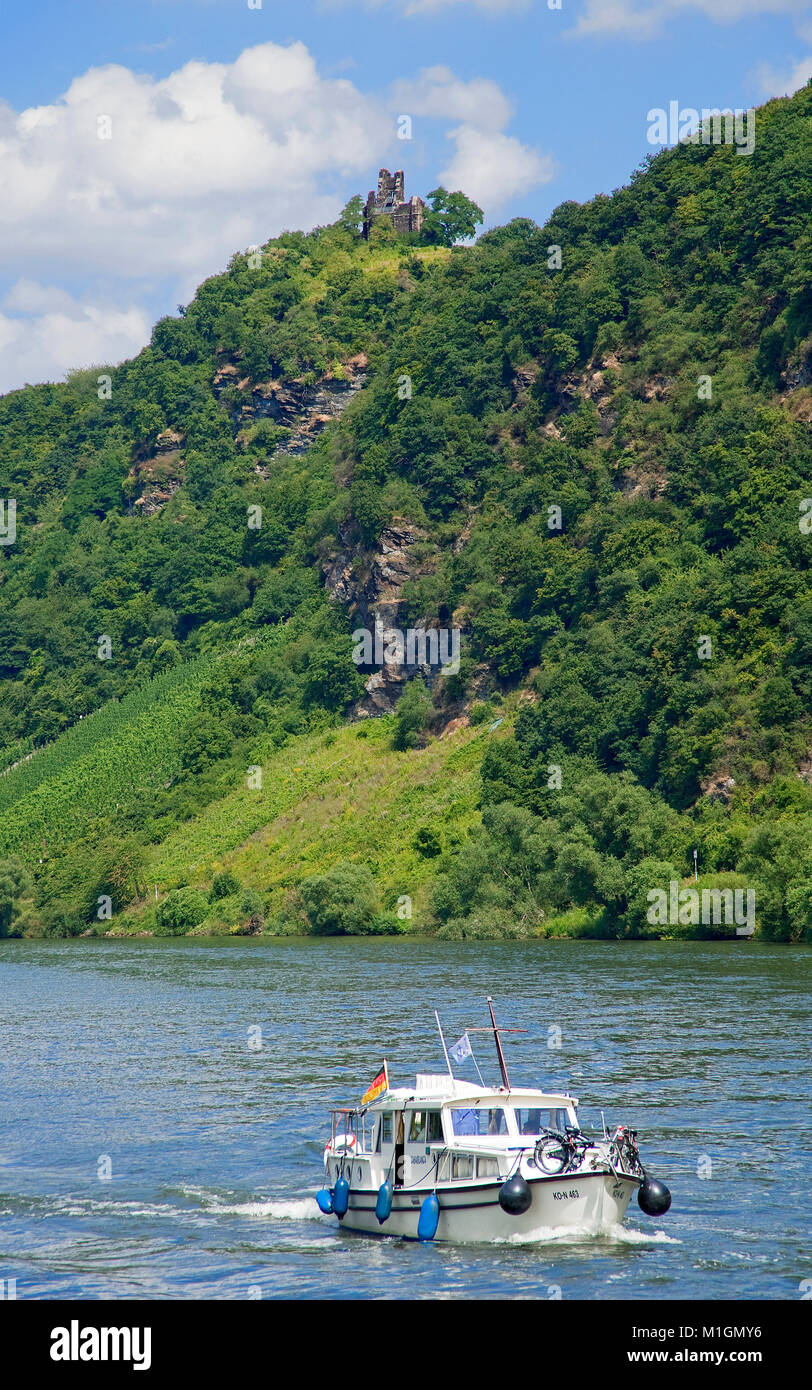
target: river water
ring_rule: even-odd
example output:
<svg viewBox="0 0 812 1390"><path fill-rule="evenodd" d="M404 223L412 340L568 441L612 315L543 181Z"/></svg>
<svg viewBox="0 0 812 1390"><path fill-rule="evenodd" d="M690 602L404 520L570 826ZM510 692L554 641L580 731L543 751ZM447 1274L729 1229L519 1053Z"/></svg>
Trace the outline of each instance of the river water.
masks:
<svg viewBox="0 0 812 1390"><path fill-rule="evenodd" d="M410 939L254 940L0 942L0 1278L15 1279L17 1298L519 1297L613 1299L797 1299L812 1270L809 1249L809 951L800 948L734 943L442 942ZM493 993L500 1023L530 1030L505 1039L512 1082L569 1089L581 1099L581 1125L626 1122L637 1128L645 1166L673 1189L672 1212L653 1222L633 1202L621 1233L595 1237L573 1234L542 1244L484 1244L453 1248L345 1235L315 1207L329 1106L355 1102L386 1054L393 1084L406 1084L416 1071L444 1070L433 1010L438 1008L450 1040L487 1019L484 995ZM474 1043L485 1080L499 1080L491 1041Z"/></svg>

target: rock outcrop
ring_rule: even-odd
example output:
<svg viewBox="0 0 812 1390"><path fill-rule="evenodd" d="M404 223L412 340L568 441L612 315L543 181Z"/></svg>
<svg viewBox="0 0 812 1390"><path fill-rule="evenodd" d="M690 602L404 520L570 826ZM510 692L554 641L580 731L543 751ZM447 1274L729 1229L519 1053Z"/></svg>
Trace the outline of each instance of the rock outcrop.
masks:
<svg viewBox="0 0 812 1390"><path fill-rule="evenodd" d="M364 384L366 377L367 359L365 354L360 354L345 363L347 376L326 375L312 384L301 379L273 380L253 386L250 400L237 408L234 417L235 425L241 430L263 418L290 430L289 436L276 445L274 455L302 455L326 426L341 415ZM234 380L239 374L235 371L224 380L245 392L250 385L248 380ZM270 476L267 465L258 465L256 470L263 478Z"/></svg>
<svg viewBox="0 0 812 1390"><path fill-rule="evenodd" d="M736 785L735 780L727 771L719 771L711 776L701 783L701 789L704 796L710 801L728 805L732 797Z"/></svg>
<svg viewBox="0 0 812 1390"><path fill-rule="evenodd" d="M184 480L185 460L182 456L183 436L172 429L168 429L158 434L152 455L144 459L136 460L128 476L127 489L133 510L143 516L151 516L158 512L180 488Z"/></svg>
<svg viewBox="0 0 812 1390"><path fill-rule="evenodd" d="M374 633L378 628L383 634L392 628L402 628L403 589L406 582L421 572L408 552L423 535L422 531L411 523L396 518L381 534L374 552L364 552L352 540L349 529L341 530L342 551L323 565L326 587L334 599L348 607L355 627ZM406 682L419 668L401 663L383 662L365 681L366 694L353 709L354 717L364 718L392 711Z"/></svg>

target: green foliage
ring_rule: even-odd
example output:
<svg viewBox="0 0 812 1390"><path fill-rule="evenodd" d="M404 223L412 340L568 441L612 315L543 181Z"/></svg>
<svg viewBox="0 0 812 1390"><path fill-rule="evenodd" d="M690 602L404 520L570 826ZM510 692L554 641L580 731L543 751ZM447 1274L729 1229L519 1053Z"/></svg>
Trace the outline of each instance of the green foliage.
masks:
<svg viewBox="0 0 812 1390"><path fill-rule="evenodd" d="M89 920L98 919L99 898L109 898L112 912L117 914L144 893L145 854L143 848L132 835L126 840L104 849L99 857L98 875L94 882L91 877L88 883L86 903L86 914Z"/></svg>
<svg viewBox="0 0 812 1390"><path fill-rule="evenodd" d="M812 942L812 882L807 874L806 878L789 888L786 895L786 908L790 926L790 939L796 941Z"/></svg>
<svg viewBox="0 0 812 1390"><path fill-rule="evenodd" d="M798 523L812 472L808 417L812 340L809 209L812 198L812 88L760 109L758 146L746 161L727 146L679 146L649 160L612 196L561 205L541 229L522 217L466 246L482 216L463 194L434 189L422 239L400 237L379 218L368 243L359 234L361 199L352 199L334 226L284 234L263 246L260 265L239 254L178 313L157 323L149 348L112 371L112 398L98 400L95 370L0 397L3 492L18 499L18 541L0 553L0 855L20 859L31 891L0 878L0 921L6 929L70 933L98 923L93 903L108 895L126 924L138 920L154 860L174 844L173 888L223 860L196 858L184 841L235 797L262 798L246 785L246 769L341 722L363 687L351 656L352 606L376 601L370 581L386 561L376 552L383 527L408 519L419 529L401 599L402 625L433 621L465 631L461 670L431 684L409 680L392 721L363 731L367 749L390 732L405 770L424 766L434 729L472 705L471 767L481 761L481 826L469 788L461 830L417 805L401 844L443 931L458 934L577 932L646 935L646 878L687 872L693 844L706 874L737 874L759 885L759 933L767 939L807 939L811 790L805 779L812 736L812 604L810 538ZM312 386L332 390L352 375L366 354L366 380L339 420L321 415L304 450L299 406ZM270 918L271 929L313 929L299 902ZM215 903L239 926L240 895L232 890ZM112 660L99 660L99 634L111 638ZM269 886L256 866L246 892Z"/></svg>
<svg viewBox="0 0 812 1390"><path fill-rule="evenodd" d="M347 203L340 214L337 225L354 236L360 236L363 218L364 204L360 195L355 195Z"/></svg>
<svg viewBox="0 0 812 1390"><path fill-rule="evenodd" d="M372 873L366 865L341 862L327 872L302 881L299 890L311 930L318 935L363 935L375 931L378 914L377 894Z"/></svg>
<svg viewBox="0 0 812 1390"><path fill-rule="evenodd" d="M159 934L168 935L182 935L201 924L207 915L206 899L200 891L186 887L172 891L156 910L156 922Z"/></svg>
<svg viewBox="0 0 812 1390"><path fill-rule="evenodd" d="M230 870L215 874L209 894L209 902L213 903L219 900L240 892L241 886L237 877Z"/></svg>
<svg viewBox="0 0 812 1390"><path fill-rule="evenodd" d="M393 737L393 745L396 749L401 750L417 747L421 736L427 728L432 711L432 703L421 676L416 676L407 686L398 703L395 718Z"/></svg>
<svg viewBox="0 0 812 1390"><path fill-rule="evenodd" d="M421 826L415 834L412 840L413 846L422 857L433 858L442 853L442 842L436 831L430 826Z"/></svg>
<svg viewBox="0 0 812 1390"><path fill-rule="evenodd" d="M55 938L59 939L75 937L87 930L87 925L80 913L61 903L55 903L48 908L44 914L42 926L42 935L48 938Z"/></svg>
<svg viewBox="0 0 812 1390"><path fill-rule="evenodd" d="M22 900L27 896L31 886L30 879L22 863L15 855L0 863L0 938L15 935L15 921L19 918L22 908Z"/></svg>
<svg viewBox="0 0 812 1390"><path fill-rule="evenodd" d="M481 208L459 191L451 193L441 186L429 193L428 198L429 205L424 215L421 238L428 243L450 247L458 242L472 238L475 234L477 225L483 223L484 215Z"/></svg>

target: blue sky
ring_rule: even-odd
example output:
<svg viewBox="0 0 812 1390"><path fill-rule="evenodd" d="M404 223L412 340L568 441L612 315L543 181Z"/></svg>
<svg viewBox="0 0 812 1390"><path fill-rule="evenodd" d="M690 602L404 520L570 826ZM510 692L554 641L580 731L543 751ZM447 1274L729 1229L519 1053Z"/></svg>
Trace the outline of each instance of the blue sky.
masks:
<svg viewBox="0 0 812 1390"><path fill-rule="evenodd" d="M681 106L745 108L801 86L812 74L812 9L806 0L560 0L560 10L541 0L297 0L88 0L42 0L34 6L5 6L0 71L0 392L39 379L60 379L68 368L127 357L147 340L152 321L189 298L200 279L223 268L231 252L262 241L283 228L332 220L348 197L372 187L379 164L405 167L408 192L426 192L440 181L463 189L482 203L489 226L521 214L541 221L564 199L582 200L622 184L653 146L647 143L647 111L679 100ZM412 140L397 140L397 116L412 116Z"/></svg>

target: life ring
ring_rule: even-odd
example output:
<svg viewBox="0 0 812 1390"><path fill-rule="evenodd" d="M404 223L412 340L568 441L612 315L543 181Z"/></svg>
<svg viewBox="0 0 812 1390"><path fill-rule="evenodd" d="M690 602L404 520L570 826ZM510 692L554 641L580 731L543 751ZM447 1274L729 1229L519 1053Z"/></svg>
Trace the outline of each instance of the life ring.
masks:
<svg viewBox="0 0 812 1390"><path fill-rule="evenodd" d="M325 1147L325 1152L330 1151L334 1152L339 1149L347 1150L351 1150L355 1148L357 1141L355 1134L343 1135L337 1137L334 1143L327 1143Z"/></svg>

